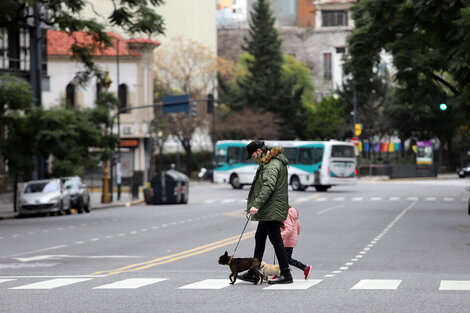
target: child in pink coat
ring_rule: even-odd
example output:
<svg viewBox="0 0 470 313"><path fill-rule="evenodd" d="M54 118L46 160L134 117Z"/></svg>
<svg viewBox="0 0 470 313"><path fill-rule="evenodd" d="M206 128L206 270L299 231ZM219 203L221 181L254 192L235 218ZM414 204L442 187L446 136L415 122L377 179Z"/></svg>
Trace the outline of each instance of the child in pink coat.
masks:
<svg viewBox="0 0 470 313"><path fill-rule="evenodd" d="M300 224L298 218L298 212L295 208L290 206L289 208L287 217L285 221L281 223L281 236L283 240L289 264L294 266L304 271L304 276L306 280L309 275L311 267L310 265L306 265L292 258L293 248L296 247L297 242L300 231Z"/></svg>

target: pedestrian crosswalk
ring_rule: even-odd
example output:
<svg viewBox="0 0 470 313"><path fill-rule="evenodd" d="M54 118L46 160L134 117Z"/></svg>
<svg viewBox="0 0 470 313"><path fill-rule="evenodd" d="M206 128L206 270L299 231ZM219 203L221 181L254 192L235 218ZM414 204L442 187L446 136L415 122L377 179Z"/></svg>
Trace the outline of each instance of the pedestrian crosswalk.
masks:
<svg viewBox="0 0 470 313"><path fill-rule="evenodd" d="M425 196L420 197L414 196L407 196L403 197L397 196L380 196L358 197L337 197L333 196L329 197L313 197L304 197L293 199L293 203L316 202L344 202L342 201L350 202L373 201L371 202L389 201L393 202L400 201L413 201L436 202L467 202L468 198L443 197ZM195 201L191 203L216 204L226 204L235 203L239 204L241 203L246 204L246 199L209 199L201 201Z"/></svg>
<svg viewBox="0 0 470 313"><path fill-rule="evenodd" d="M229 279L207 279L188 283L181 286L167 285L172 280L168 278L130 278L108 282L104 285L101 277L95 278L91 277L70 278L39 279L39 281L24 283L25 278L14 278L0 279L0 293L2 289L17 290L47 290L65 288L69 288L73 285L89 289L131 289L148 288L152 286L159 285L165 288L173 288L181 290L217 290L230 288ZM395 279L363 279L358 281L346 280L342 280L341 283L345 289L356 290L395 290L407 288L402 285L403 280ZM307 280L299 279L295 279L293 284L277 285L271 285L264 283L258 285L261 290L303 290L315 288L333 280L329 279L311 279ZM432 282L432 290L437 291L470 291L470 280L441 280ZM250 283L238 280L234 285L253 285ZM426 291L431 290L427 287L424 287Z"/></svg>

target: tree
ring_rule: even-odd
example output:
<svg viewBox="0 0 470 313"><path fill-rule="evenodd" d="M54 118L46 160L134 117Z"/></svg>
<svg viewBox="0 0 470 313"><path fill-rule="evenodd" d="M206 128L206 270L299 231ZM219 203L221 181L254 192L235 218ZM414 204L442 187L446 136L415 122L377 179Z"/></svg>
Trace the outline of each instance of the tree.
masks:
<svg viewBox="0 0 470 313"><path fill-rule="evenodd" d="M238 64L232 76L223 75L219 75L219 103L225 103L231 111L239 112L244 110L247 107L258 114L273 113L276 119L276 123L272 122L270 127L274 127L278 128L276 132L279 136L277 139L294 139L296 138L305 139L306 116L313 110L313 102L314 86L310 78L310 73L308 68L294 57L287 55L283 57L283 61L281 69L281 83L279 100L282 105L268 110L251 106L245 106L243 93L243 89L237 82L242 80L249 75L248 63L254 59L250 54L245 53L240 56ZM243 138L250 138L246 136Z"/></svg>
<svg viewBox="0 0 470 313"><path fill-rule="evenodd" d="M309 116L307 121L306 134L307 137L312 140L344 139L346 127L347 124L344 118L346 105L344 100L342 98L336 99L332 96L331 97L322 99L317 105L313 112Z"/></svg>
<svg viewBox="0 0 470 313"><path fill-rule="evenodd" d="M377 71L382 61L380 55L384 51L393 56L393 64L396 70L395 81L398 87L403 90L400 94L401 105L417 108L421 116L414 114L415 121L420 123L417 128L427 127L426 131L440 137L441 143L450 147L449 137L453 132L449 129L442 129L443 124L433 122L435 109L443 93L450 97L454 97L453 110L454 117L470 115L470 64L466 55L470 47L470 11L465 1L458 0L444 1L407 1L365 0L356 3L351 10L356 27L349 38L349 57L346 62L345 68L358 92L358 97L366 98L376 77ZM450 119L448 125L459 126L458 119Z"/></svg>
<svg viewBox="0 0 470 313"><path fill-rule="evenodd" d="M27 83L9 75L0 76L0 151L2 162L8 164L9 174L14 177L13 188L14 199L17 199L17 185L19 176L28 173L33 170L34 143L31 129L28 123L25 122L26 118L23 112L27 112L31 110L33 106L33 97L30 85ZM16 201L14 201L14 211L16 211ZM1 167L3 172L3 165Z"/></svg>
<svg viewBox="0 0 470 313"><path fill-rule="evenodd" d="M180 94L189 94L190 99L203 99L207 97L207 94L214 91L216 83L217 61L215 54L202 44L193 40L184 41L181 36L170 41L168 45L159 49L155 52L155 77L160 87L159 92L159 96ZM193 169L193 165L191 141L196 130L207 129L208 125L208 116L206 112L205 102L197 102L197 113L195 117L191 117L184 113L168 114L157 119L158 128L177 138L185 150L188 165L187 174L190 175ZM161 98L155 100L160 102Z"/></svg>
<svg viewBox="0 0 470 313"><path fill-rule="evenodd" d="M98 49L103 49L112 45L111 39L105 32L105 26L93 18L85 19L82 14L87 6L92 6L91 1L83 0L29 0L25 1L11 0L2 0L2 13L0 17L0 27L9 29L30 28L31 19L36 18L42 23L50 27L65 31L71 34L76 31L87 31L94 37L94 43L90 45L81 44L76 42L72 47L73 56L84 64L86 68L78 77L80 82L85 83L93 73L101 77L101 71L94 64L93 57ZM152 7L161 5L164 1L160 0L111 0L114 6L106 21L112 26L118 27L129 33L157 34L162 34L164 30L162 17L156 13Z"/></svg>
<svg viewBox="0 0 470 313"><path fill-rule="evenodd" d="M274 112L283 104L280 102L281 94L281 68L283 61L281 46L281 41L278 37L278 33L274 26L275 19L272 15L268 0L259 0L253 4L253 10L250 14L249 31L249 38L244 37L245 45L241 48L254 58L246 58L248 72L247 75L237 81L243 96L244 105L257 109L261 109Z"/></svg>
<svg viewBox="0 0 470 313"><path fill-rule="evenodd" d="M86 113L73 109L57 108L46 110L39 108L35 108L27 117L27 123L31 129L34 129L34 146L37 153L47 158L52 156L52 170L51 174L53 177L70 176L82 173L84 169L90 169L95 167L98 161L91 157L89 147L99 148L104 138L101 134L101 131L88 120Z"/></svg>

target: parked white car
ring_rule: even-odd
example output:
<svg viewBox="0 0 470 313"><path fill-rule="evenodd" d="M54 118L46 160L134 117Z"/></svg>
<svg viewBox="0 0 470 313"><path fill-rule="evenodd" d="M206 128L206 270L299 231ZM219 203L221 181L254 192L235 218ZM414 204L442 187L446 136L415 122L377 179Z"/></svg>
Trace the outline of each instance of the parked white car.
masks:
<svg viewBox="0 0 470 313"><path fill-rule="evenodd" d="M41 213L57 212L58 214L69 213L71 208L70 197L69 193L62 183L60 179L49 179L43 180L29 181L21 192L19 199L18 212L20 216L25 215Z"/></svg>
<svg viewBox="0 0 470 313"><path fill-rule="evenodd" d="M466 176L470 176L470 164L468 164L465 166L457 169L457 173L460 178L465 178Z"/></svg>

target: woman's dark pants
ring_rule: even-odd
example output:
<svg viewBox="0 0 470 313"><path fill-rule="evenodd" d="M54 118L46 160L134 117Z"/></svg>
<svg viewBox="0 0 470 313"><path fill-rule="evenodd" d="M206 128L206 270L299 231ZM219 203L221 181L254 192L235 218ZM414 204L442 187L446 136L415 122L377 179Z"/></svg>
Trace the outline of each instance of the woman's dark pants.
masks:
<svg viewBox="0 0 470 313"><path fill-rule="evenodd" d="M279 261L279 265L281 270L289 269L288 261L285 248L282 239L280 231L280 221L259 221L255 236L255 245L254 256L262 261L266 244L266 238L269 237L270 241L274 248L277 257Z"/></svg>

